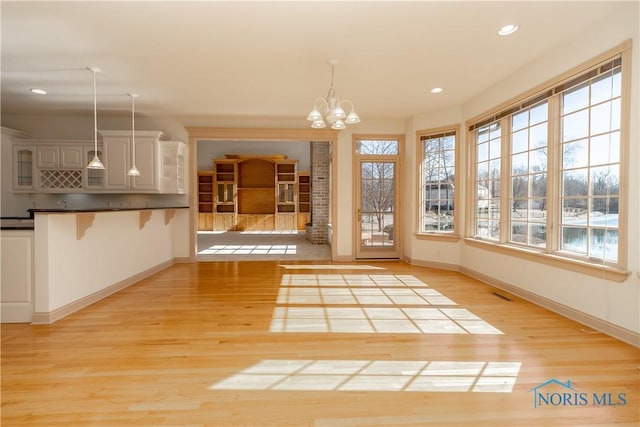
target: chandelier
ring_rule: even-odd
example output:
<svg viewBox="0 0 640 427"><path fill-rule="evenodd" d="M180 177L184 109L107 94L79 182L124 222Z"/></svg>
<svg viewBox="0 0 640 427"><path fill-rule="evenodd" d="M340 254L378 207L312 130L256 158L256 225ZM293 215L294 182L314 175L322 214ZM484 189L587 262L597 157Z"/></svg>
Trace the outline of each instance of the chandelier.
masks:
<svg viewBox="0 0 640 427"><path fill-rule="evenodd" d="M331 65L332 70L330 87L326 98L316 98L311 111L307 117L307 120L311 121L311 127L317 129L326 127L328 123L332 129L339 130L346 128L346 124L355 124L360 122L360 119L354 110L353 103L349 100L340 101L339 97L336 95L333 87L334 81L335 65L339 62L335 60L331 60L327 62ZM347 115L343 106L350 106L350 111Z"/></svg>

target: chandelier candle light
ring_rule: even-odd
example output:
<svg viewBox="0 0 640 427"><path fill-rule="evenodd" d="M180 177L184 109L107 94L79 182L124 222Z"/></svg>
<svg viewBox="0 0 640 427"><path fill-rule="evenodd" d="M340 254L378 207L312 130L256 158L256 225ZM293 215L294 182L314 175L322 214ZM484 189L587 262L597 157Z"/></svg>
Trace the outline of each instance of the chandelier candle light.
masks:
<svg viewBox="0 0 640 427"><path fill-rule="evenodd" d="M311 121L311 127L316 129L325 128L328 122L332 129L339 130L346 128L346 124L355 124L360 122L360 118L354 111L353 103L349 100L340 101L333 88L335 67L338 62L336 59L328 61L332 68L331 81L329 90L326 98L316 98L311 111L307 117L307 120ZM350 111L347 115L342 105L347 104L350 106Z"/></svg>
<svg viewBox="0 0 640 427"><path fill-rule="evenodd" d="M88 169L97 169L104 170L105 166L99 158L98 154L97 139L97 104L96 81L96 74L102 70L94 67L87 67L87 69L93 73L93 96L94 102L93 106L94 112L94 156L87 166Z"/></svg>
<svg viewBox="0 0 640 427"><path fill-rule="evenodd" d="M132 165L126 175L133 176L140 176L140 173L136 166L135 159L136 148L135 145L135 99L139 95L134 93L128 93L131 98L132 125L132 137L131 141L132 159Z"/></svg>

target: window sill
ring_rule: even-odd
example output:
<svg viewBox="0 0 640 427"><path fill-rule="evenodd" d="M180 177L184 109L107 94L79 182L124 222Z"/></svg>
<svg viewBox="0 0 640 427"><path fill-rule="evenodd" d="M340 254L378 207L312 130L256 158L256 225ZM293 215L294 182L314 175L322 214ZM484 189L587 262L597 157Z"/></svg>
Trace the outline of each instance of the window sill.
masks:
<svg viewBox="0 0 640 427"><path fill-rule="evenodd" d="M414 233L415 238L419 240L432 240L436 241L457 242L460 240L460 236L455 234L433 233Z"/></svg>
<svg viewBox="0 0 640 427"><path fill-rule="evenodd" d="M603 279L618 282L624 282L628 277L630 272L622 269L600 264L595 264L575 259L568 258L553 254L550 254L506 244L484 241L472 238L465 238L464 240L467 245L495 252L512 256L517 256L524 259L537 262L556 267L566 269L580 273Z"/></svg>

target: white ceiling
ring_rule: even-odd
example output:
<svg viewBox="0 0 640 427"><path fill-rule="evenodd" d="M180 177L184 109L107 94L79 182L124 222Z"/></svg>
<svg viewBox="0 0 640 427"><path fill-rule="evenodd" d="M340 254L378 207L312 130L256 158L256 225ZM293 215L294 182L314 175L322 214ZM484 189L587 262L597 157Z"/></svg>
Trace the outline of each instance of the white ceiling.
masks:
<svg viewBox="0 0 640 427"><path fill-rule="evenodd" d="M135 108L141 115L175 117L186 127L210 118L295 119L306 128L306 116L314 99L327 93L331 75L330 59L336 59L335 90L340 97L352 100L362 120L386 118L404 119L412 115L460 105L563 41L580 32L625 3L608 1L566 2L353 1L257 1L73 2L1 2L2 83L2 114L71 113L92 109L92 77L86 66L102 68L97 77L99 111L127 112L130 107L129 91L139 93ZM499 37L496 30L506 23L517 23L521 29L510 37ZM50 93L43 97L28 92L30 87L42 87ZM446 90L438 96L428 93L433 86L441 86Z"/></svg>

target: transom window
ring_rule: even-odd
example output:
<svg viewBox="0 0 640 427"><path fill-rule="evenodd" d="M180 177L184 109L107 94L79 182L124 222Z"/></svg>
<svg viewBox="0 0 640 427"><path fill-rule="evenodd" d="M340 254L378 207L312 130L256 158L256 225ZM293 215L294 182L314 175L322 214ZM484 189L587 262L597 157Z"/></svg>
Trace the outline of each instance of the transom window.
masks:
<svg viewBox="0 0 640 427"><path fill-rule="evenodd" d="M472 157L475 169L471 188L474 193L473 236L489 242L523 246L566 257L577 258L587 262L619 266L623 249L620 244L621 204L622 135L623 97L622 81L623 65L621 54L554 86L472 125L468 128L474 141Z"/></svg>

